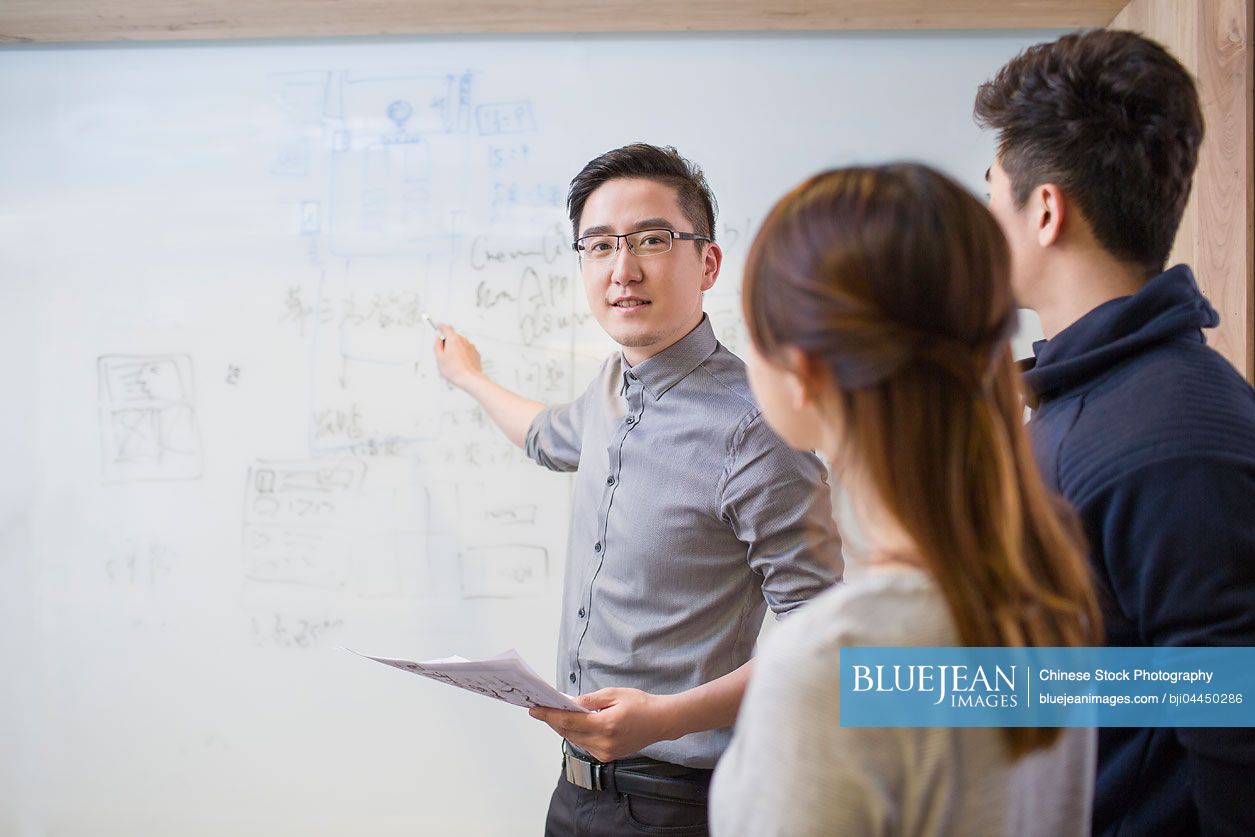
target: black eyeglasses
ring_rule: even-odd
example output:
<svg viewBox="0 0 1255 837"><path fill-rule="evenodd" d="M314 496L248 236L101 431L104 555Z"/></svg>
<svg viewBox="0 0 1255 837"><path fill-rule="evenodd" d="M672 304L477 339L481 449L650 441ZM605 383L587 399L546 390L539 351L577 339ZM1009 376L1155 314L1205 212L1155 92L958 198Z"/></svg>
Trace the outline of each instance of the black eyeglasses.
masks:
<svg viewBox="0 0 1255 837"><path fill-rule="evenodd" d="M637 256L649 256L665 254L671 250L675 239L711 242L711 238L693 233L679 232L669 229L661 228L642 230L620 235L610 234L599 234L583 236L573 242L572 247L582 258L592 260L604 260L613 257L620 247L619 241L625 241L630 252Z"/></svg>

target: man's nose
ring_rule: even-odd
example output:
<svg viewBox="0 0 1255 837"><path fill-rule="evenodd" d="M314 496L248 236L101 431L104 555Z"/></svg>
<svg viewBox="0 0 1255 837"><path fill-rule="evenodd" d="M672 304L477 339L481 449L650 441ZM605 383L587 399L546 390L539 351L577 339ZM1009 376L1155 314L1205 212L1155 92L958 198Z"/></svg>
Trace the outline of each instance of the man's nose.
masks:
<svg viewBox="0 0 1255 837"><path fill-rule="evenodd" d="M627 242L623 239L612 258L612 269L611 278L613 283L622 285L641 281L643 276L640 270L639 257L627 247Z"/></svg>

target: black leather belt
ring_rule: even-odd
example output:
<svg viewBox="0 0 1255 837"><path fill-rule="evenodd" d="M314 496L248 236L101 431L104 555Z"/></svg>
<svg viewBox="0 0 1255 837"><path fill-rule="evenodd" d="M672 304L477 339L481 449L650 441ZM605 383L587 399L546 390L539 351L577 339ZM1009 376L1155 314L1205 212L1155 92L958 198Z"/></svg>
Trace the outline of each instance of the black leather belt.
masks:
<svg viewBox="0 0 1255 837"><path fill-rule="evenodd" d="M712 770L690 768L646 758L626 759L603 763L595 760L575 750L563 742L564 774L567 781L588 790L644 796L669 801L675 801L706 805Z"/></svg>

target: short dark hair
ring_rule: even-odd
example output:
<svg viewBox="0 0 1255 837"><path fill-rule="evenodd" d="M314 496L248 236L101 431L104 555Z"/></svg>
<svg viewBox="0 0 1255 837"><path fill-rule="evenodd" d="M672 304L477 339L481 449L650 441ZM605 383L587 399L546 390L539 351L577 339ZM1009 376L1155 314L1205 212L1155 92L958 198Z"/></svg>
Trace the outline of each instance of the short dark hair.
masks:
<svg viewBox="0 0 1255 837"><path fill-rule="evenodd" d="M979 125L997 130L999 161L1009 176L1017 205L1023 206L1035 185L1056 183L1078 206L1102 246L1118 258L1141 267L1149 277L1164 268L1188 199L1204 128L1197 91L1188 71L1160 45L1133 32L1099 29L1070 34L1025 50L978 89L973 112Z"/></svg>
<svg viewBox="0 0 1255 837"><path fill-rule="evenodd" d="M579 223L585 203L592 192L610 180L628 178L648 179L670 186L676 190L679 207L686 218L693 226L693 231L714 241L717 203L700 167L683 157L671 146L660 147L644 143L635 143L603 153L587 163L571 182L567 200L567 206L574 237L579 237ZM703 242L698 241L696 246L701 247Z"/></svg>

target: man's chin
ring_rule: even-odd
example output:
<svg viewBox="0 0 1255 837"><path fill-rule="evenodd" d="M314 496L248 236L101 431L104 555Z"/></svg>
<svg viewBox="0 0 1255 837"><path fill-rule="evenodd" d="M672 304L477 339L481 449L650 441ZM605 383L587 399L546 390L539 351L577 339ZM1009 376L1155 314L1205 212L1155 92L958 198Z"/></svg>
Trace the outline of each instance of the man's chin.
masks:
<svg viewBox="0 0 1255 837"><path fill-rule="evenodd" d="M622 348L646 348L651 346L658 342L659 336L653 333L645 333L634 332L630 333L610 333L611 338Z"/></svg>

